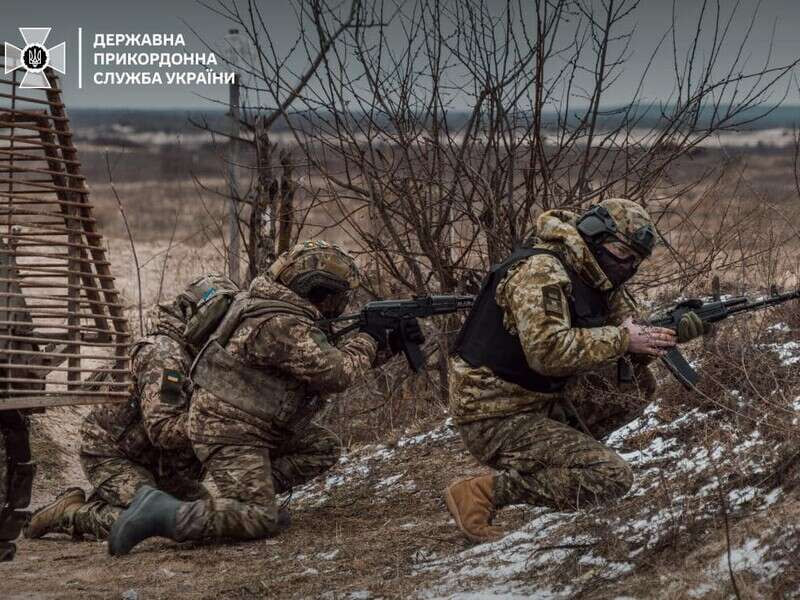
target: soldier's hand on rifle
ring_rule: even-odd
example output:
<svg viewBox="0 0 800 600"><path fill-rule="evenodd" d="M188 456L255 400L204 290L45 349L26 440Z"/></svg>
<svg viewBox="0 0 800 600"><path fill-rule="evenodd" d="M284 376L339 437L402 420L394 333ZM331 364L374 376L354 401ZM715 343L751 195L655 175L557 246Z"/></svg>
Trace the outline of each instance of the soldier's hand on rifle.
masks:
<svg viewBox="0 0 800 600"><path fill-rule="evenodd" d="M677 328L677 343L685 343L710 332L711 328L710 324L706 323L693 311L689 311L680 318Z"/></svg>
<svg viewBox="0 0 800 600"><path fill-rule="evenodd" d="M630 339L628 352L634 354L643 354L657 356L663 355L676 344L676 334L671 329L635 323L630 316L622 323L622 327L628 330Z"/></svg>
<svg viewBox="0 0 800 600"><path fill-rule="evenodd" d="M377 343L377 348L378 352L386 349L388 345L387 336L387 332L384 325L367 323L361 325L359 329L360 331L369 334Z"/></svg>
<svg viewBox="0 0 800 600"><path fill-rule="evenodd" d="M426 340L417 318L401 320L399 327L391 331L388 338L389 347L393 355L402 352L404 341L420 346Z"/></svg>

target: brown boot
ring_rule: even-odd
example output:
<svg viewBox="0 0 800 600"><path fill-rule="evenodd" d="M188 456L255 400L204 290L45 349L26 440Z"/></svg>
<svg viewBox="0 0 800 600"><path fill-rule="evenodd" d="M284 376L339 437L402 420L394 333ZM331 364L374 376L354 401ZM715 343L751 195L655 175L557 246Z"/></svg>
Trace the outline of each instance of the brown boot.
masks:
<svg viewBox="0 0 800 600"><path fill-rule="evenodd" d="M23 530L24 537L31 539L37 539L50 533L73 534L73 528L72 524L74 513L86 500L84 491L79 488L70 488L58 496L56 500L34 512L29 522Z"/></svg>
<svg viewBox="0 0 800 600"><path fill-rule="evenodd" d="M494 476L490 475L463 479L451 484L445 491L445 498L447 506L457 525L470 540L478 542L496 541L504 536L503 530L499 527L491 525L491 521L495 508L493 502L493 490Z"/></svg>

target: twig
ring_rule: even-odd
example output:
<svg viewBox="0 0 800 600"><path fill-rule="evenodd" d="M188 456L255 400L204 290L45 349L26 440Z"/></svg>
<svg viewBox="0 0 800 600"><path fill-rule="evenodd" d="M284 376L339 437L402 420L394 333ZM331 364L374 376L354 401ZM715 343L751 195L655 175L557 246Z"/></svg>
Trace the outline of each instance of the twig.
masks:
<svg viewBox="0 0 800 600"><path fill-rule="evenodd" d="M156 304L160 303L163 287L163 283L166 269L176 232L179 214L177 209L176 211L172 229L167 248L162 265L160 275L158 291L156 299Z"/></svg>
<svg viewBox="0 0 800 600"><path fill-rule="evenodd" d="M598 543L578 544L566 544L550 545L540 546L534 549L531 554L533 555L543 551L558 550L569 550L573 549L578 550L590 548L597 547Z"/></svg>
<svg viewBox="0 0 800 600"><path fill-rule="evenodd" d="M736 580L732 566L732 559L729 515L726 500L723 493L723 486L716 462L711 462L714 470L718 485L718 494L722 513L724 521L726 541L726 553L728 570L734 593L738 600L742 599Z"/></svg>
<svg viewBox="0 0 800 600"><path fill-rule="evenodd" d="M139 327L140 335L144 333L142 302L142 287L140 267L134 240L123 204L116 189L113 179L108 152L105 152L105 159L110 187L118 205L118 206L130 244L133 258L136 269L136 274L138 294L138 305Z"/></svg>

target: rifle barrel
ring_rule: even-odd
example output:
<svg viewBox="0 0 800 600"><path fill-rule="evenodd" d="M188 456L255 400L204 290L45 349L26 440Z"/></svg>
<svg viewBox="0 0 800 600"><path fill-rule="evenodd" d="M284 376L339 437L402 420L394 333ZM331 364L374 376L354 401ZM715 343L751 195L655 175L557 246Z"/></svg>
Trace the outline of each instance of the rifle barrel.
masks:
<svg viewBox="0 0 800 600"><path fill-rule="evenodd" d="M796 291L788 292L767 297L757 301L748 301L743 304L734 306L728 309L730 314L735 314L772 306L778 305L790 300L800 298L800 290Z"/></svg>
<svg viewBox="0 0 800 600"><path fill-rule="evenodd" d="M319 320L316 325L324 326L358 320L371 305L374 309L379 307L385 310L393 310L402 311L416 308L417 316L422 318L433 315L450 314L460 310L470 309L474 301L474 296L459 296L437 295L435 296L427 296L410 299L392 300L382 300L370 302L358 313L343 315L338 317Z"/></svg>

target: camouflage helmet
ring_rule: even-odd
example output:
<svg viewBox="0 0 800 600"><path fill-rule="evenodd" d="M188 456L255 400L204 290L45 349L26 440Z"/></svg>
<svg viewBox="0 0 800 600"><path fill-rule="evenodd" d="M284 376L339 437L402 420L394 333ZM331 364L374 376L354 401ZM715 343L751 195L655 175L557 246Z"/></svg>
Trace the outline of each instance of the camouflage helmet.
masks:
<svg viewBox="0 0 800 600"><path fill-rule="evenodd" d="M359 282L359 273L353 257L339 246L322 240L309 240L296 245L288 251L281 254L270 267L268 272L274 280L289 288L300 296L306 297L313 288L321 287L336 292L348 292L356 288Z"/></svg>
<svg viewBox="0 0 800 600"><path fill-rule="evenodd" d="M602 242L614 237L629 247L643 258L647 257L651 254L656 242L656 229L650 216L644 208L631 200L620 198L612 198L603 201L591 208L579 221L578 228L584 237L596 242Z"/></svg>

